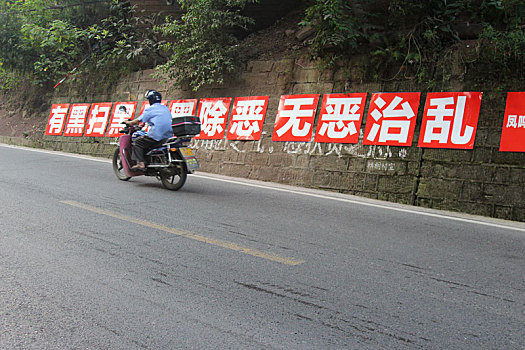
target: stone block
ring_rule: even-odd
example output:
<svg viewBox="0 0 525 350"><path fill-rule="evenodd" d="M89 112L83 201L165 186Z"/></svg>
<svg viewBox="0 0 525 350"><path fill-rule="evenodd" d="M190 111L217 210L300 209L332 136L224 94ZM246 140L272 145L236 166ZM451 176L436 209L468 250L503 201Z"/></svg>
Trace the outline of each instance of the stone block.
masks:
<svg viewBox="0 0 525 350"><path fill-rule="evenodd" d="M470 181L482 181L489 182L493 178L494 168L492 165L475 165L465 164L458 166L453 166L449 165L448 173L446 177L469 180Z"/></svg>
<svg viewBox="0 0 525 350"><path fill-rule="evenodd" d="M415 177L419 175L420 171L420 164L417 162L407 162L407 175L411 175Z"/></svg>
<svg viewBox="0 0 525 350"><path fill-rule="evenodd" d="M473 203L463 202L459 202L454 200L446 199L433 199L431 207L436 209L467 213L472 215L491 216L493 211L493 206L488 204Z"/></svg>
<svg viewBox="0 0 525 350"><path fill-rule="evenodd" d="M487 203L493 203L503 205L503 204L510 205L525 206L525 187L521 186L514 185L498 184L485 184L483 194L485 198Z"/></svg>
<svg viewBox="0 0 525 350"><path fill-rule="evenodd" d="M227 161L231 162L240 163L245 163L246 153L244 152L240 152L233 150L229 150L225 151Z"/></svg>
<svg viewBox="0 0 525 350"><path fill-rule="evenodd" d="M333 190L341 192L347 191L349 190L348 183L348 177L349 173L347 172L334 172L333 171L330 185L332 190Z"/></svg>
<svg viewBox="0 0 525 350"><path fill-rule="evenodd" d="M350 171L359 171L357 172L365 171L366 167L367 160L365 158L355 157L348 157L347 159L348 165L347 169Z"/></svg>
<svg viewBox="0 0 525 350"><path fill-rule="evenodd" d="M525 164L525 152L494 152L492 159L493 163L498 164L522 166Z"/></svg>
<svg viewBox="0 0 525 350"><path fill-rule="evenodd" d="M317 69L296 69L293 74L293 78L296 83L316 83L320 81L321 72Z"/></svg>
<svg viewBox="0 0 525 350"><path fill-rule="evenodd" d="M335 156L324 156L310 155L310 161L309 165L311 169L316 169L335 171L346 171L348 168L348 163L347 158L342 158Z"/></svg>
<svg viewBox="0 0 525 350"><path fill-rule="evenodd" d="M275 72L290 73L293 71L295 63L293 59L282 59L280 60L275 62L273 66L273 71Z"/></svg>
<svg viewBox="0 0 525 350"><path fill-rule="evenodd" d="M485 198L483 194L484 194L483 189L483 183L479 182L465 181L462 188L460 197L459 199L463 201L476 202L483 202Z"/></svg>
<svg viewBox="0 0 525 350"><path fill-rule="evenodd" d="M275 87L276 89L277 95L287 94L291 94L291 89L293 85L293 81L291 78L291 74L285 73L279 73L277 78L277 82Z"/></svg>
<svg viewBox="0 0 525 350"><path fill-rule="evenodd" d="M320 71L319 81L324 82L328 82L334 84L334 74L333 70L325 69L321 70Z"/></svg>
<svg viewBox="0 0 525 350"><path fill-rule="evenodd" d="M295 162L293 166L295 168L309 168L310 158L310 156L305 154L300 154L295 156Z"/></svg>
<svg viewBox="0 0 525 350"><path fill-rule="evenodd" d="M512 215L510 218L506 218L506 219L517 220L515 221L525 222L525 206L514 206L513 209Z"/></svg>
<svg viewBox="0 0 525 350"><path fill-rule="evenodd" d="M504 219L512 218L513 211L513 207L511 206L507 206L495 205L494 208L494 213L493 217L497 218Z"/></svg>
<svg viewBox="0 0 525 350"><path fill-rule="evenodd" d="M312 172L314 173L313 180L313 184L315 187L324 188L330 187L332 180L332 172L323 170L316 170Z"/></svg>
<svg viewBox="0 0 525 350"><path fill-rule="evenodd" d="M405 194L389 194L389 201L397 203L409 205L413 205L413 197L412 193L409 193Z"/></svg>
<svg viewBox="0 0 525 350"><path fill-rule="evenodd" d="M209 151L212 152L212 157L211 161L215 163L222 163L226 161L228 161L228 155L227 153L223 151L219 151L215 150L216 151Z"/></svg>
<svg viewBox="0 0 525 350"><path fill-rule="evenodd" d="M316 69L317 67L317 62L313 61L311 61L309 57L305 56L303 56L301 57L296 59L294 63L295 67L295 69Z"/></svg>
<svg viewBox="0 0 525 350"><path fill-rule="evenodd" d="M490 163L492 159L492 155L493 151L497 151L497 149L492 148L488 147L484 147L480 146L481 147L475 147L473 152L472 162L475 163Z"/></svg>
<svg viewBox="0 0 525 350"><path fill-rule="evenodd" d="M402 194L412 194L415 184L415 178L408 176L379 176L378 184L377 188L378 192L382 192Z"/></svg>
<svg viewBox="0 0 525 350"><path fill-rule="evenodd" d="M307 187L312 187L314 180L314 172L306 169L284 168L286 169L281 169L280 177L284 179L285 183L292 185Z"/></svg>
<svg viewBox="0 0 525 350"><path fill-rule="evenodd" d="M462 163L471 162L473 154L473 150L463 150L441 149L429 149L425 149L423 156L424 160L445 162L449 162Z"/></svg>
<svg viewBox="0 0 525 350"><path fill-rule="evenodd" d="M263 72L265 73L270 72L273 70L274 66L274 62L273 61L269 61L255 60L257 61L252 61L248 62L247 67L247 72L254 73L259 73Z"/></svg>
<svg viewBox="0 0 525 350"><path fill-rule="evenodd" d="M260 86L264 86L269 84L269 76L271 76L267 73L255 72L253 73L247 73L243 74L244 81L243 81L246 85L247 87ZM277 81L275 78L274 85Z"/></svg>
<svg viewBox="0 0 525 350"><path fill-rule="evenodd" d="M266 153L263 153L251 152L247 154L246 153L245 160L246 164L253 165L251 166L265 167L269 165L270 161L269 162L270 155Z"/></svg>
<svg viewBox="0 0 525 350"><path fill-rule="evenodd" d="M363 190L377 192L378 182L379 177L377 174L373 174L365 173L365 175L363 185Z"/></svg>
<svg viewBox="0 0 525 350"><path fill-rule="evenodd" d="M272 154L272 155L269 159L269 165L273 167L278 167L282 168L285 167L292 167L294 163L295 159L295 155L291 154L281 153L277 153L279 154Z"/></svg>
<svg viewBox="0 0 525 350"><path fill-rule="evenodd" d="M353 194L357 196L373 199L378 199L378 195L376 192L358 191L354 191Z"/></svg>
<svg viewBox="0 0 525 350"><path fill-rule="evenodd" d="M248 178L252 170L252 167L248 165L241 163L237 163L225 162L227 163L223 163L220 167L221 174L229 176L237 177Z"/></svg>
<svg viewBox="0 0 525 350"><path fill-rule="evenodd" d="M418 188L417 196L420 196L426 198L437 198L442 199L446 198L456 200L458 200L461 192L462 186L463 181L449 180L437 179L421 178Z"/></svg>
<svg viewBox="0 0 525 350"><path fill-rule="evenodd" d="M308 82L302 83L296 83L293 85L291 93L294 94L322 94L331 93L333 89L333 83L328 83Z"/></svg>

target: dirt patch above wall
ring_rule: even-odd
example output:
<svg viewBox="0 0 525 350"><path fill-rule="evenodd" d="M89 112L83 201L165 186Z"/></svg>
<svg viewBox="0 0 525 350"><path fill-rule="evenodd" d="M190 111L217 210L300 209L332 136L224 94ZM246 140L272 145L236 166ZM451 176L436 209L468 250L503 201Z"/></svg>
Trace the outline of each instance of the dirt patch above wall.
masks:
<svg viewBox="0 0 525 350"><path fill-rule="evenodd" d="M272 26L252 34L245 38L242 44L246 49L246 54L249 59L266 60L278 60L284 58L294 58L307 52L307 44L313 33L309 29L299 25L299 23L304 17L305 8L300 8L292 11L279 20Z"/></svg>
<svg viewBox="0 0 525 350"><path fill-rule="evenodd" d="M28 103L24 100L23 93L16 93L16 98L12 93L9 95L0 92L0 135L3 136L20 137L31 138L40 137L43 133L45 129L47 121L47 114L41 114L44 109L50 109L51 106L47 107L42 106L36 110L33 108L29 108ZM19 96L21 100L17 100Z"/></svg>

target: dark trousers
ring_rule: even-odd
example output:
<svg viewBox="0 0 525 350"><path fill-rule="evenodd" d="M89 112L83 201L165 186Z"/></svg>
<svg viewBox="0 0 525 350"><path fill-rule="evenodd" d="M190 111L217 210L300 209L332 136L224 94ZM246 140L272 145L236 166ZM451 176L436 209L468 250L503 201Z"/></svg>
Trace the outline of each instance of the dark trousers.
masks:
<svg viewBox="0 0 525 350"><path fill-rule="evenodd" d="M133 141L132 154L132 160L136 161L137 163L141 162L145 162L145 156L147 152L151 149L159 147L163 144L165 140L157 141L147 136L140 136Z"/></svg>

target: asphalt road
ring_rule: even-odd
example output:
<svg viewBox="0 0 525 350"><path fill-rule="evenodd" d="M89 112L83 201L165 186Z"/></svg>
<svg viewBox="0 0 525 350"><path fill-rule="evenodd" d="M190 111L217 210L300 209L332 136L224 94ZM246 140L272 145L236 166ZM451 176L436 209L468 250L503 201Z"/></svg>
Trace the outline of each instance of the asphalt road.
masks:
<svg viewBox="0 0 525 350"><path fill-rule="evenodd" d="M167 191L155 178L135 178L126 183L115 179L109 161L0 146L0 349L525 349L525 224L491 220L396 205L329 193L200 174L189 176L186 185L178 192Z"/></svg>

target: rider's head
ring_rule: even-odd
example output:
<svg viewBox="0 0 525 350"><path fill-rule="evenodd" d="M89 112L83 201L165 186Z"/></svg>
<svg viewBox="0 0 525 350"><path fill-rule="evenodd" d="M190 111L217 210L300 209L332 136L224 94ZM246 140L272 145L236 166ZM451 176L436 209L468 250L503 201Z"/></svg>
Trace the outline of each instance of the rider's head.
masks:
<svg viewBox="0 0 525 350"><path fill-rule="evenodd" d="M150 105L152 105L155 103L161 103L162 99L162 98L161 94L158 91L154 90L148 90L145 94L145 98L148 100Z"/></svg>

